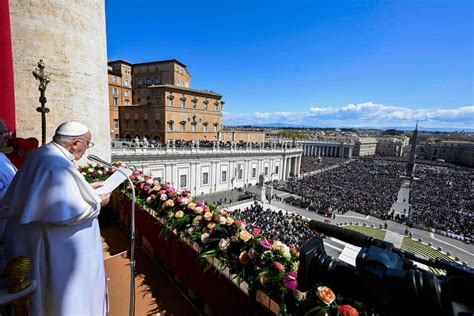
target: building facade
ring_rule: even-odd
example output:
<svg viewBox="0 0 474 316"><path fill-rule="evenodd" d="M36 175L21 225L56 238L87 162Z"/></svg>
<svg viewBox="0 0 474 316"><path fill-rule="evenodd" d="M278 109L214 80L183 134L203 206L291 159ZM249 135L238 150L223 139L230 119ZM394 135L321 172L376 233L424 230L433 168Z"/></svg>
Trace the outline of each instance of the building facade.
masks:
<svg viewBox="0 0 474 316"><path fill-rule="evenodd" d="M381 138L377 139L376 154L383 156L390 156L401 157L403 154L405 147L409 145L408 144L409 139L407 138L405 139L397 138L391 137L393 138Z"/></svg>
<svg viewBox="0 0 474 316"><path fill-rule="evenodd" d="M170 182L172 186L179 190L189 190L192 195L199 195L230 190L235 188L258 184L261 173L266 181L288 179L291 175L300 176L302 149L301 145L290 145L255 148L250 147L242 148L233 147L227 148L219 148L216 141L216 146L209 148L200 148L196 145L180 148L173 145L159 148L143 147L134 147L112 148L112 161L121 161L143 170L164 181Z"/></svg>
<svg viewBox="0 0 474 316"><path fill-rule="evenodd" d="M219 140L225 142L243 142L258 143L262 143L266 141L266 136L265 131L261 130L251 130L243 129L245 130L233 129L224 129L219 132Z"/></svg>
<svg viewBox="0 0 474 316"><path fill-rule="evenodd" d="M336 141L320 141L302 141L298 142L303 146L303 156L328 157L333 157L352 158L355 144L352 140Z"/></svg>
<svg viewBox="0 0 474 316"><path fill-rule="evenodd" d="M120 60L108 62L108 76L109 98L110 126L110 135L112 139L116 139L120 138L119 108L123 106L132 106L133 91L132 88L132 64L126 61Z"/></svg>
<svg viewBox="0 0 474 316"><path fill-rule="evenodd" d="M222 128L222 115L224 102L221 95L215 92L190 88L190 75L185 65L176 60L169 60L136 64L132 64L133 94L133 105L128 107L119 107L120 138L146 138L164 142L168 140L218 140L219 133Z"/></svg>
<svg viewBox="0 0 474 316"><path fill-rule="evenodd" d="M442 159L448 162L466 165L471 167L474 166L474 142L460 141L450 141L430 140L425 141L425 154L427 159L432 160L437 160Z"/></svg>

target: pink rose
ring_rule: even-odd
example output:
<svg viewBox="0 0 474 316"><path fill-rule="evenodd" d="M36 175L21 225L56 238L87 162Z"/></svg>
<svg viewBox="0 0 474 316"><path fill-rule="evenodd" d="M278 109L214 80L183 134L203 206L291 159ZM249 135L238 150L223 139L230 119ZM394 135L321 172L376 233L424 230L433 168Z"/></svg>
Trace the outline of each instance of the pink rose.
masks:
<svg viewBox="0 0 474 316"><path fill-rule="evenodd" d="M273 241L269 240L267 240L263 239L259 241L259 244L266 249L272 249L273 243Z"/></svg>
<svg viewBox="0 0 474 316"><path fill-rule="evenodd" d="M260 229L256 227L254 227L252 231L253 236L258 236L260 233Z"/></svg>
<svg viewBox="0 0 474 316"><path fill-rule="evenodd" d="M146 185L146 187L145 185L143 189L146 191L148 191L152 188L150 186Z"/></svg>

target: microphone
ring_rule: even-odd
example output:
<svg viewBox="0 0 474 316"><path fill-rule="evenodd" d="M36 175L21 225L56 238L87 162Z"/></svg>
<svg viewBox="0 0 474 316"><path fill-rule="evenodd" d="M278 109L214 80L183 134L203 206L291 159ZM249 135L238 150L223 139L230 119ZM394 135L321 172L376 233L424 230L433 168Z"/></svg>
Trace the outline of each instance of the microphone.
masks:
<svg viewBox="0 0 474 316"><path fill-rule="evenodd" d="M309 226L311 229L341 240L360 247L368 247L373 244L374 238L366 236L358 232L353 231L348 229L341 228L337 226L328 224L314 220L309 221Z"/></svg>
<svg viewBox="0 0 474 316"><path fill-rule="evenodd" d="M99 163L111 168L115 169L117 167L114 167L111 163L107 162L100 158L95 155L91 154L90 153L87 157L88 160L93 161L97 163Z"/></svg>
<svg viewBox="0 0 474 316"><path fill-rule="evenodd" d="M135 252L135 241L136 237L135 226L135 207L136 201L135 188L133 183L127 174L126 174L119 168L114 166L110 163L94 155L90 154L87 157L88 160L101 164L113 169L122 174L127 178L130 184L132 191L131 219L130 230L131 237L130 258L130 278L129 301L129 316L135 316Z"/></svg>

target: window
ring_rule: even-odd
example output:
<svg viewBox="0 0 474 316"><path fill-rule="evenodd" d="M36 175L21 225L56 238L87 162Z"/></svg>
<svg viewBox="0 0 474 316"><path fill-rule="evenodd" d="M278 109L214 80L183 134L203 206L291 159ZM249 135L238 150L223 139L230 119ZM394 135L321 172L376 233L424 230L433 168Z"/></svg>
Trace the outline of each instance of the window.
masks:
<svg viewBox="0 0 474 316"><path fill-rule="evenodd" d="M144 123L144 130L148 130L149 128L149 124L148 120L144 120L143 125Z"/></svg>
<svg viewBox="0 0 474 316"><path fill-rule="evenodd" d="M128 129L130 128L130 124L128 123L131 121L127 120L125 122L125 128Z"/></svg>
<svg viewBox="0 0 474 316"><path fill-rule="evenodd" d="M176 85L179 86L180 84L179 80L176 80Z"/></svg>
<svg viewBox="0 0 474 316"><path fill-rule="evenodd" d="M252 169L252 178L255 178L256 176L256 169L254 166Z"/></svg>
<svg viewBox="0 0 474 316"><path fill-rule="evenodd" d="M209 183L209 174L208 172L204 172L202 175L202 185L208 185Z"/></svg>
<svg viewBox="0 0 474 316"><path fill-rule="evenodd" d="M119 120L118 119L114 119L114 128L119 128Z"/></svg>
<svg viewBox="0 0 474 316"><path fill-rule="evenodd" d="M135 122L135 129L139 129L139 122L137 119Z"/></svg>
<svg viewBox="0 0 474 316"><path fill-rule="evenodd" d="M192 124L192 131L195 132L196 132L196 124Z"/></svg>
<svg viewBox="0 0 474 316"><path fill-rule="evenodd" d="M209 101L208 100L204 100L206 101L203 101L204 105L204 109L208 110L206 109L208 109L208 105Z"/></svg>
<svg viewBox="0 0 474 316"><path fill-rule="evenodd" d="M192 108L195 109L197 108L197 101L196 100L192 100Z"/></svg>
<svg viewBox="0 0 474 316"><path fill-rule="evenodd" d="M214 125L214 132L217 132L218 130L218 126L216 125Z"/></svg>
<svg viewBox="0 0 474 316"><path fill-rule="evenodd" d="M218 111L218 105L216 103L215 107L215 111Z"/></svg>
<svg viewBox="0 0 474 316"><path fill-rule="evenodd" d="M208 126L206 123L204 126L204 132L208 132Z"/></svg>
<svg viewBox="0 0 474 316"><path fill-rule="evenodd" d="M129 96L129 92L127 89L125 92L124 90L124 95L128 97Z"/></svg>
<svg viewBox="0 0 474 316"><path fill-rule="evenodd" d="M117 83L117 77L113 76L112 81L113 83Z"/></svg>
<svg viewBox="0 0 474 316"><path fill-rule="evenodd" d="M180 188L184 188L186 187L186 183L187 177L184 173L184 175L180 175L180 184L179 182Z"/></svg>
<svg viewBox="0 0 474 316"><path fill-rule="evenodd" d="M113 88L112 90L112 94L117 95L118 93L118 89L117 88Z"/></svg>
<svg viewBox="0 0 474 316"><path fill-rule="evenodd" d="M168 129L169 131L173 131L173 122L168 122Z"/></svg>
<svg viewBox="0 0 474 316"><path fill-rule="evenodd" d="M268 175L268 168L266 165L264 169L265 170L264 174L267 175Z"/></svg>
<svg viewBox="0 0 474 316"><path fill-rule="evenodd" d="M125 101L125 105L129 105L129 100L127 98Z"/></svg>
<svg viewBox="0 0 474 316"><path fill-rule="evenodd" d="M161 83L161 79L159 78L154 78L154 84L160 84Z"/></svg>
<svg viewBox="0 0 474 316"><path fill-rule="evenodd" d="M185 131L185 124L180 124L181 131Z"/></svg>
<svg viewBox="0 0 474 316"><path fill-rule="evenodd" d="M113 100L113 104L114 106L118 106L119 104L118 100L120 99L114 97Z"/></svg>
<svg viewBox="0 0 474 316"><path fill-rule="evenodd" d="M227 171L225 170L223 170L221 176L221 182L226 182L227 180Z"/></svg>
<svg viewBox="0 0 474 316"><path fill-rule="evenodd" d="M186 104L186 99L185 98L181 98L181 107L184 108L185 108Z"/></svg>
<svg viewBox="0 0 474 316"><path fill-rule="evenodd" d="M156 113L155 117L156 121L160 121L160 113Z"/></svg>
<svg viewBox="0 0 474 316"><path fill-rule="evenodd" d="M238 178L240 181L243 177L243 169L241 164L239 164L238 167Z"/></svg>
<svg viewBox="0 0 474 316"><path fill-rule="evenodd" d="M147 78L146 81L147 85L151 85L152 84L152 80L149 78Z"/></svg>
<svg viewBox="0 0 474 316"><path fill-rule="evenodd" d="M128 80L125 80L124 85L126 87L130 86L129 85L129 84Z"/></svg>
<svg viewBox="0 0 474 316"><path fill-rule="evenodd" d="M168 98L168 106L173 106L173 97L171 96L169 97Z"/></svg>
<svg viewBox="0 0 474 316"><path fill-rule="evenodd" d="M275 168L275 174L277 174L278 176L279 172L279 167L278 164Z"/></svg>

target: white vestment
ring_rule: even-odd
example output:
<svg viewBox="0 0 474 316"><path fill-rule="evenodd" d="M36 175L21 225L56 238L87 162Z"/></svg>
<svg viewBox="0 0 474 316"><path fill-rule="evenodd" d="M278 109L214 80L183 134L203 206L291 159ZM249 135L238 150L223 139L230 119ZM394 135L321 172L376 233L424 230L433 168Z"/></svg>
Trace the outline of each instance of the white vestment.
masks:
<svg viewBox="0 0 474 316"><path fill-rule="evenodd" d="M0 153L0 199L2 199L6 192L10 183L15 175L17 171L16 167L12 164L10 160L2 153Z"/></svg>
<svg viewBox="0 0 474 316"><path fill-rule="evenodd" d="M13 180L3 200L3 207L0 217L8 217L5 233L5 250L7 261L17 256L31 257L34 261L34 267L30 277L38 282L38 288L30 300L29 311L31 315L105 315L107 310L106 287L100 232L97 217L100 210L100 198L72 163L73 156L62 147L54 143L50 143L36 150L24 163Z"/></svg>

